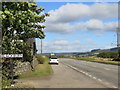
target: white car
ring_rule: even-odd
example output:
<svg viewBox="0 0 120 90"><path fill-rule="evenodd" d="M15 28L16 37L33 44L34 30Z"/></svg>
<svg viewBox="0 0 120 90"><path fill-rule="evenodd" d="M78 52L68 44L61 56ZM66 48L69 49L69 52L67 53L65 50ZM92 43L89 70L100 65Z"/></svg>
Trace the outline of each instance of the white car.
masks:
<svg viewBox="0 0 120 90"><path fill-rule="evenodd" d="M50 57L50 62L48 63L53 64L58 64L59 62L57 57Z"/></svg>

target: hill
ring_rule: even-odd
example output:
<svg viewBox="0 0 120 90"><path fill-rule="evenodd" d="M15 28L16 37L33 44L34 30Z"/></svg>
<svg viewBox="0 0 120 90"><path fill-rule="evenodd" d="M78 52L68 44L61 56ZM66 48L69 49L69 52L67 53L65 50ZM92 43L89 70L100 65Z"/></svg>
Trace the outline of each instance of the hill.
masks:
<svg viewBox="0 0 120 90"><path fill-rule="evenodd" d="M108 52L117 52L118 50L118 48L116 46L115 48L105 49L94 49L89 52L67 52L55 53L55 55L60 55L71 56L75 56L84 55L82 56L87 55L94 55L95 53ZM43 53L43 55L50 55L50 53Z"/></svg>

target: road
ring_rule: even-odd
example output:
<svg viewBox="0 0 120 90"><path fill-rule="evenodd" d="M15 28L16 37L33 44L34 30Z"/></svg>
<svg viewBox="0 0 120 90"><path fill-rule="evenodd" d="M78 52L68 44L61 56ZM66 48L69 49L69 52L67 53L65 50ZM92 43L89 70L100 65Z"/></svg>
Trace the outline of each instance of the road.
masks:
<svg viewBox="0 0 120 90"><path fill-rule="evenodd" d="M118 87L118 66L116 65L104 64L92 62L85 61L81 60L67 59L60 59L61 63L73 69L74 70L79 71L77 72L81 73L87 77L92 78L92 79L97 81L98 82L99 82L105 86L110 88L114 88Z"/></svg>
<svg viewBox="0 0 120 90"><path fill-rule="evenodd" d="M23 81L22 79L22 82L28 82L33 84L35 88L117 88L118 86L118 66L105 64L98 63L92 62L83 61L81 60L67 59L61 58L63 59L59 59L59 65L51 65L54 72L54 74L46 77L38 78L38 77L25 80Z"/></svg>

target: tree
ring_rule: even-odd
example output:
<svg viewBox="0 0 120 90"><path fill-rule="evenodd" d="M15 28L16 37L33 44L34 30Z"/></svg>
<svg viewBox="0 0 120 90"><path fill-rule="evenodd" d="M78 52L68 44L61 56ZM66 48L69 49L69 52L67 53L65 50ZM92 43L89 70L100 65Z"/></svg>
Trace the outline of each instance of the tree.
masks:
<svg viewBox="0 0 120 90"><path fill-rule="evenodd" d="M2 25L2 43L3 41L2 45L4 53L13 53L14 50L15 53L20 52L20 49L16 47L15 49L15 42L16 44L18 40L23 40L24 42L20 44L23 45L23 43L29 38L44 38L45 36L43 31L42 31L45 27L46 26L42 25L39 24L45 22L45 17L50 15L46 13L45 14L41 14L41 12L45 9L41 8L37 8L37 5L35 3L21 2L3 2L2 5L2 11L0 13L1 13Z"/></svg>
<svg viewBox="0 0 120 90"><path fill-rule="evenodd" d="M26 42L28 38L38 38L43 39L45 36L43 30L45 27L46 26L40 24L44 22L45 22L45 17L50 15L46 13L42 14L40 13L45 10L41 7L39 8L38 9L36 4L31 2L32 3L26 2L2 2L2 11L0 11L1 17L0 15L0 19L2 19L2 48L3 54L11 54L22 53L23 50L27 58L24 58L25 60L31 62L32 58L31 52L30 49L31 48L29 44L28 46ZM8 75L8 76L3 77L9 79L10 70L8 66L9 66L7 62L4 62L2 66L3 68L3 75ZM9 61L8 59L7 61ZM23 41L20 41L21 40Z"/></svg>
<svg viewBox="0 0 120 90"><path fill-rule="evenodd" d="M117 58L117 53L113 52L104 52L100 53L97 55L98 57L107 58Z"/></svg>

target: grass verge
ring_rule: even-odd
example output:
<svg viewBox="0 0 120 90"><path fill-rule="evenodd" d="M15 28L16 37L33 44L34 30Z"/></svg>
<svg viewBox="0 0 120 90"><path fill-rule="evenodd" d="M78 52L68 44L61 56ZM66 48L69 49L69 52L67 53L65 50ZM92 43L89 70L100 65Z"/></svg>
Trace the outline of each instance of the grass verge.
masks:
<svg viewBox="0 0 120 90"><path fill-rule="evenodd" d="M8 88L6 87L10 86L11 79L10 81L10 79L8 80L2 80L2 88ZM0 88L1 88L1 87L0 86Z"/></svg>
<svg viewBox="0 0 120 90"><path fill-rule="evenodd" d="M49 64L49 59L45 56L37 55L37 60L40 61L40 59L43 63L42 64L38 64L35 68L35 71L34 72L30 72L25 74L20 75L18 79L22 78L35 77L44 76L51 75L53 72L51 66Z"/></svg>
<svg viewBox="0 0 120 90"><path fill-rule="evenodd" d="M120 62L118 61L109 61L101 60L93 58L85 57L69 57L72 59L82 60L87 61L95 62L107 64L118 65L120 65Z"/></svg>

